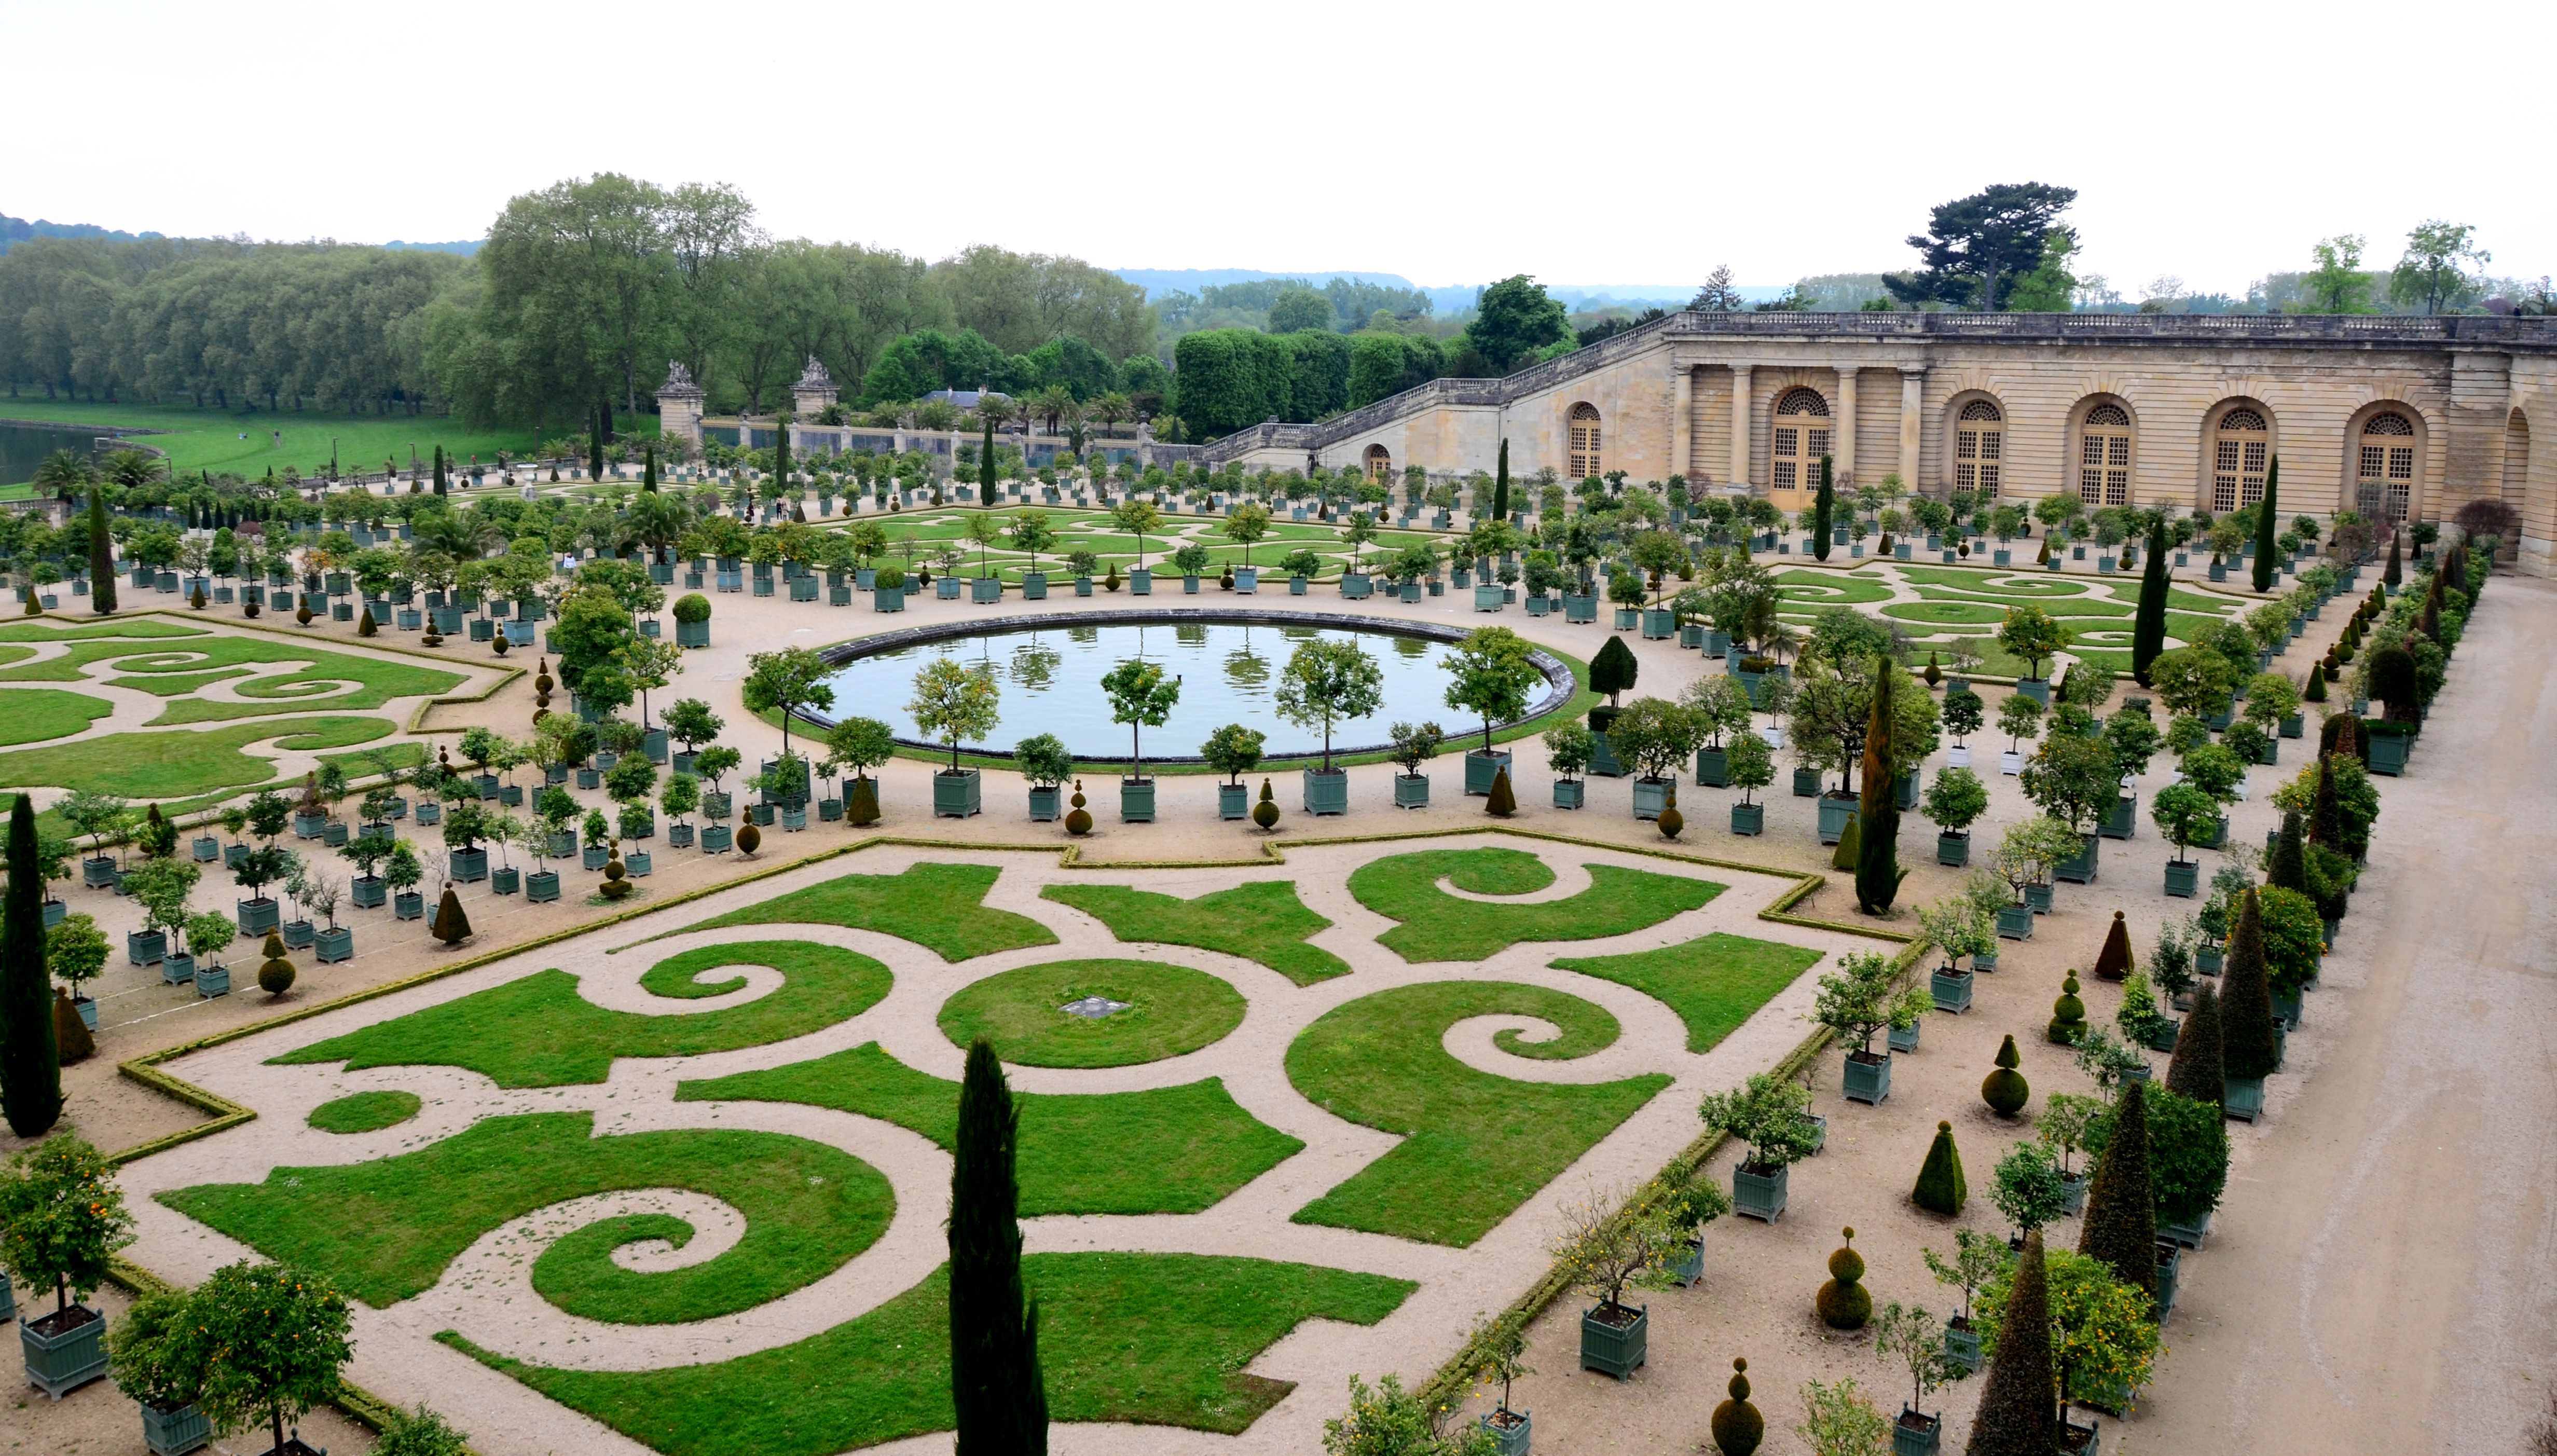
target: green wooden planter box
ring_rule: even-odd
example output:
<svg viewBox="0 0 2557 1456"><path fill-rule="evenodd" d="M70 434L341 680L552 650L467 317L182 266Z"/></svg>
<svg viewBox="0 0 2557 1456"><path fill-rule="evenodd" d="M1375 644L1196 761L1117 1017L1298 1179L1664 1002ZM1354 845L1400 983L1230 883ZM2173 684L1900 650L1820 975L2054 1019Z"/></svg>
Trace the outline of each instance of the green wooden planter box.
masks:
<svg viewBox="0 0 2557 1456"><path fill-rule="evenodd" d="M933 779L933 810L935 817L972 817L982 812L982 774L976 769L944 770L937 771Z"/></svg>
<svg viewBox="0 0 2557 1456"><path fill-rule="evenodd" d="M1956 1316L1954 1320L1949 1321L1945 1333L1945 1352L1948 1359L1969 1373L1977 1373L1983 1362L1980 1333L1968 1327L1967 1322Z"/></svg>
<svg viewBox="0 0 2557 1456"><path fill-rule="evenodd" d="M1425 809L1429 802L1429 780L1425 775L1397 773L1393 779L1395 807L1406 809Z"/></svg>
<svg viewBox="0 0 2557 1456"><path fill-rule="evenodd" d="M1756 837L1763 834L1765 805L1755 803L1743 803L1731 805L1731 831L1735 836Z"/></svg>
<svg viewBox="0 0 2557 1456"><path fill-rule="evenodd" d="M227 965L215 965L210 968L199 966L195 978L195 986L200 998L210 998L225 994L229 992L230 973Z"/></svg>
<svg viewBox="0 0 2557 1456"><path fill-rule="evenodd" d="M1511 770L1515 786L1514 754L1507 750L1495 750L1489 753L1476 749L1464 754L1464 791L1467 796L1486 797L1491 793L1495 779L1502 770Z"/></svg>
<svg viewBox="0 0 2557 1456"><path fill-rule="evenodd" d="M165 1413L148 1402L138 1402L146 1448L156 1456L183 1456L206 1444L210 1438L210 1419L196 1405L191 1403Z"/></svg>
<svg viewBox="0 0 2557 1456"><path fill-rule="evenodd" d="M1706 747L1697 749L1695 768L1697 784L1702 787L1723 788L1728 786L1727 749Z"/></svg>
<svg viewBox="0 0 2557 1456"><path fill-rule="evenodd" d="M1252 800L1249 786L1241 783L1226 783L1218 786L1220 820L1230 822L1248 820Z"/></svg>
<svg viewBox="0 0 2557 1456"><path fill-rule="evenodd" d="M1496 1422L1494 1414L1488 1413L1478 1418L1478 1423L1492 1438L1494 1456L1530 1456L1532 1423L1529 1411L1501 1411L1510 1421L1506 1425Z"/></svg>
<svg viewBox="0 0 2557 1456"><path fill-rule="evenodd" d="M2097 878L2100 836L2088 835L2084 838L2081 855L2058 862L2052 870L2056 878L2075 883L2091 883Z"/></svg>
<svg viewBox="0 0 2557 1456"><path fill-rule="evenodd" d="M1585 806L1585 782L1577 779L1562 779L1553 781L1551 789L1552 806L1558 809L1579 810Z"/></svg>
<svg viewBox="0 0 2557 1456"><path fill-rule="evenodd" d="M522 875L518 868L502 867L492 871L491 876L492 892L501 895L512 895L520 892Z"/></svg>
<svg viewBox="0 0 2557 1456"><path fill-rule="evenodd" d="M59 1333L48 1333L38 1327L58 1319L59 1315L21 1321L22 1350L28 1381L57 1401L68 1391L106 1374L105 1318L84 1305L74 1305L71 1312L87 1314L87 1318Z"/></svg>
<svg viewBox="0 0 2557 1456"><path fill-rule="evenodd" d="M2183 861L2171 860L2164 867L2165 893L2171 897L2192 898L2198 894L2200 861Z"/></svg>
<svg viewBox="0 0 2557 1456"><path fill-rule="evenodd" d="M1940 833L1938 839L1938 859L1940 865L1955 867L1967 867L1970 838L1967 833Z"/></svg>
<svg viewBox="0 0 2557 1456"><path fill-rule="evenodd" d="M2137 801L2126 795L2118 798L2113 809L2099 821L2099 835L2104 838L2128 841L2135 837Z"/></svg>
<svg viewBox="0 0 2557 1456"><path fill-rule="evenodd" d="M1797 797L1817 797L1821 791L1821 774L1817 769L1799 767L1792 772L1792 794Z"/></svg>
<svg viewBox="0 0 2557 1456"><path fill-rule="evenodd" d="M1851 1052L1844 1057L1841 1085L1842 1094L1846 1099L1877 1106L1889 1096L1892 1058L1887 1054L1870 1054ZM1871 1060L1859 1060L1868 1055Z"/></svg>
<svg viewBox="0 0 2557 1456"><path fill-rule="evenodd" d="M2409 736L2374 733L2368 734L2369 768L2372 773L2390 776L2401 776L2407 760L2411 740Z"/></svg>
<svg viewBox="0 0 2557 1456"><path fill-rule="evenodd" d="M1590 761L1584 771L1593 776L1624 777L1624 768L1614 754L1604 732L1593 732Z"/></svg>
<svg viewBox="0 0 2557 1456"><path fill-rule="evenodd" d="M1314 816L1347 814L1347 779L1345 771L1336 768L1328 773L1309 767L1302 774L1304 812Z"/></svg>
<svg viewBox="0 0 2557 1456"><path fill-rule="evenodd" d="M2253 1124L2259 1120L2263 1111L2265 1096L2265 1083L2263 1078L2225 1078L2223 1107L2225 1117Z"/></svg>
<svg viewBox="0 0 2557 1456"><path fill-rule="evenodd" d="M2034 913L2028 904L2002 906L1996 913L1996 933L2002 938L2023 940L2032 938L2034 931Z"/></svg>
<svg viewBox="0 0 2557 1456"><path fill-rule="evenodd" d="M1062 790L1058 786L1033 786L1028 789L1028 817L1033 822L1056 822L1062 818Z"/></svg>
<svg viewBox="0 0 2557 1456"><path fill-rule="evenodd" d="M1635 779L1631 785L1633 814L1636 819L1643 821L1657 821L1666 808L1673 781L1669 779Z"/></svg>
<svg viewBox="0 0 2557 1456"><path fill-rule="evenodd" d="M714 824L703 829L700 836L700 846L704 853L712 854L727 853L733 846L735 833L725 824Z"/></svg>
<svg viewBox="0 0 2557 1456"><path fill-rule="evenodd" d="M1931 1416L1906 1406L1892 1424L1893 1456L1940 1456L1943 1429L1941 1412Z"/></svg>
<svg viewBox="0 0 2557 1456"><path fill-rule="evenodd" d="M1846 826L1855 820L1858 814L1859 802L1854 796L1824 795L1817 800L1817 827L1819 843L1833 846L1841 840Z"/></svg>
<svg viewBox="0 0 2557 1456"><path fill-rule="evenodd" d="M1931 974L1930 991L1936 1008L1958 1014L1967 1011L1972 1004L1974 982L1973 974L1955 969L1939 968Z"/></svg>
<svg viewBox="0 0 2557 1456"><path fill-rule="evenodd" d="M1736 1214L1772 1223L1781 1218L1788 1201L1789 1167L1779 1166L1770 1173L1753 1172L1744 1164L1735 1165L1732 1175L1732 1205Z"/></svg>
<svg viewBox="0 0 2557 1456"><path fill-rule="evenodd" d="M1123 777L1120 782L1120 815L1122 823L1152 823L1155 819L1156 780L1149 778L1131 778Z"/></svg>
<svg viewBox="0 0 2557 1456"><path fill-rule="evenodd" d="M1637 1311L1631 1323L1620 1326L1597 1318L1595 1310L1585 1311L1581 1323L1580 1369L1608 1375L1622 1382L1647 1362L1648 1315L1646 1306Z"/></svg>

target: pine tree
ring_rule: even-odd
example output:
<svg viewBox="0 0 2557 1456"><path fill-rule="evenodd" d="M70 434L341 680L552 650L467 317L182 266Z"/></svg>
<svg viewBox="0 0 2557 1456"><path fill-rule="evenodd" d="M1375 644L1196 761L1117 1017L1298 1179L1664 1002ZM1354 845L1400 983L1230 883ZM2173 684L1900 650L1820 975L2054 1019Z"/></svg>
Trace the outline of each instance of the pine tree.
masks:
<svg viewBox="0 0 2557 1456"><path fill-rule="evenodd" d="M2146 1083L2128 1082L2117 1102L2107 1142L2089 1188L2078 1253L2107 1263L2120 1281L2156 1298L2156 1209L2151 1173L2146 1106Z"/></svg>
<svg viewBox="0 0 2557 1456"><path fill-rule="evenodd" d="M1504 437L1499 444L1495 484L1493 519L1505 523L1509 521L1510 515L1509 442Z"/></svg>
<svg viewBox="0 0 2557 1456"><path fill-rule="evenodd" d="M1897 862L1896 848L1899 814L1893 792L1892 758L1895 713L1893 699L1901 673L1888 651L1875 657L1873 700L1864 744L1862 797L1856 822L1859 838L1855 866L1856 893L1860 909L1869 915L1887 914L1907 873Z"/></svg>
<svg viewBox="0 0 2557 1456"><path fill-rule="evenodd" d="M12 811L6 851L7 878L4 909L0 909L0 1109L18 1137L37 1137L55 1126L63 1107L43 913L44 881L32 795L20 793Z"/></svg>
<svg viewBox="0 0 2557 1456"><path fill-rule="evenodd" d="M2165 647L2170 579L2166 564L2167 536L2162 516L2152 523L2132 633L2131 664L2134 678L2144 687L2149 685L2150 666Z"/></svg>
<svg viewBox="0 0 2557 1456"><path fill-rule="evenodd" d="M2230 937L2224 972L2221 1012L2223 1074L2230 1079L2261 1079L2275 1070L2276 1047L2274 1017L2264 951L2259 892L2251 887L2245 892L2237 925Z"/></svg>
<svg viewBox="0 0 2557 1456"><path fill-rule="evenodd" d="M1967 1196L1966 1182L1950 1122L1940 1121L1939 1126L1913 1190L1912 1201L1921 1208L1948 1216L1957 1216Z"/></svg>
<svg viewBox="0 0 2557 1456"><path fill-rule="evenodd" d="M2043 1235L2038 1229L2026 1235L1999 1328L1997 1343L1966 1449L1968 1456L2051 1456L2057 1448L2056 1371L2054 1366Z"/></svg>
<svg viewBox="0 0 2557 1456"><path fill-rule="evenodd" d="M2093 968L2093 974L2101 981L2122 982L2134 968L2135 963L2123 913L2117 910Z"/></svg>
<svg viewBox="0 0 2557 1456"><path fill-rule="evenodd" d="M1815 535L1813 547L1817 559L1824 564L1830 555L1834 498L1830 456L1823 456L1819 462L1817 487L1815 504Z"/></svg>
<svg viewBox="0 0 2557 1456"><path fill-rule="evenodd" d="M108 528L102 482L92 482L89 488L88 505L88 549L93 611L100 615L113 613L118 607L112 549Z"/></svg>
<svg viewBox="0 0 2557 1456"><path fill-rule="evenodd" d="M2276 454L2269 463L2263 494L2258 506L2254 539L2255 550L2252 565L2252 585L2255 592L2262 594L2270 591L2275 573L2274 558L2277 529L2277 488L2279 462Z"/></svg>
<svg viewBox="0 0 2557 1456"><path fill-rule="evenodd" d="M1037 1305L1025 1297L1021 1276L1015 1165L1016 1110L992 1043L980 1036L970 1048L960 1097L948 1230L951 1366L958 1456L1028 1456L1046 1451L1047 1411L1037 1348Z"/></svg>
<svg viewBox="0 0 2557 1456"><path fill-rule="evenodd" d="M2217 987L2206 979L2195 990L2193 1008L2180 1027L2166 1078L2167 1090L2194 1101L2224 1105L2223 1041L2220 997Z"/></svg>
<svg viewBox="0 0 2557 1456"><path fill-rule="evenodd" d="M2305 894L2309 892L2303 838L2303 828L2299 811L2285 810L2279 832L2265 860L2265 873L2267 886L2284 888Z"/></svg>

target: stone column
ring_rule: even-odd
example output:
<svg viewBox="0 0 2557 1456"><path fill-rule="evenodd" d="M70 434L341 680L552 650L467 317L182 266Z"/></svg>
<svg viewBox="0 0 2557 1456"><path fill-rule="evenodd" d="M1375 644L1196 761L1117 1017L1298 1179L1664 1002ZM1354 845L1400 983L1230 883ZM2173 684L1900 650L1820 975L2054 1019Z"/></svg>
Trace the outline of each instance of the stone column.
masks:
<svg viewBox="0 0 2557 1456"><path fill-rule="evenodd" d="M1840 416L1833 447L1836 483L1842 488L1854 484L1857 464L1856 434L1858 366L1850 361L1836 367Z"/></svg>
<svg viewBox="0 0 2557 1456"><path fill-rule="evenodd" d="M1665 474L1686 475L1690 468L1693 367L1678 360L1674 357L1676 375L1674 383L1674 413L1670 435L1670 457Z"/></svg>
<svg viewBox="0 0 2557 1456"><path fill-rule="evenodd" d="M1919 478L1922 439L1922 389L1925 372L1924 366L1905 366L1901 367L1901 382L1899 470L1904 484L1914 493L1923 487Z"/></svg>
<svg viewBox="0 0 2557 1456"><path fill-rule="evenodd" d="M1731 435L1729 454L1730 483L1744 485L1752 483L1750 452L1751 430L1751 385L1752 365L1734 363L1731 367L1732 387Z"/></svg>

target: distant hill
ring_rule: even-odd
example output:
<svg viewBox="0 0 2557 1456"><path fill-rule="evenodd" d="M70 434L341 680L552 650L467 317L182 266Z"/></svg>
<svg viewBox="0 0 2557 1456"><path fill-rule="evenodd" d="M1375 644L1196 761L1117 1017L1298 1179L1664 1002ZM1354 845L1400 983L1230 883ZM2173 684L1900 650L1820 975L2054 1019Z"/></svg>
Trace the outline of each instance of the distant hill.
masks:
<svg viewBox="0 0 2557 1456"><path fill-rule="evenodd" d="M434 242L409 242L395 239L380 245L389 250L433 251L464 256L473 256L482 246L483 239L476 239Z"/></svg>
<svg viewBox="0 0 2557 1456"><path fill-rule="evenodd" d="M1302 270L1286 273L1245 269L1123 269L1114 270L1120 277L1145 289L1149 302L1170 289L1196 293L1203 288L1278 278L1304 278L1318 287L1336 277L1428 294L1434 312L1442 316L1472 309L1482 284L1420 286L1398 274L1341 270ZM1697 292L1695 285L1547 285L1548 292L1575 313L1617 305L1634 309L1682 307ZM1739 291L1752 302L1778 297L1786 291L1782 286L1751 286Z"/></svg>
<svg viewBox="0 0 2557 1456"><path fill-rule="evenodd" d="M5 253L15 243L41 237L69 238L100 238L116 241L132 241L160 239L164 234L148 231L139 233L109 229L93 224L58 223L43 219L29 220L0 213L0 253Z"/></svg>

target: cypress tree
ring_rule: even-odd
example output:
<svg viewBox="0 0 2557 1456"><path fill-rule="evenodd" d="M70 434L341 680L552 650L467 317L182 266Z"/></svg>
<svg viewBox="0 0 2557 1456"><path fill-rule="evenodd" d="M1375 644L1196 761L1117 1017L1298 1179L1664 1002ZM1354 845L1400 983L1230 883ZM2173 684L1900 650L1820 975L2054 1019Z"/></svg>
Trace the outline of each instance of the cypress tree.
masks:
<svg viewBox="0 0 2557 1456"><path fill-rule="evenodd" d="M602 479L605 464L604 446L609 419L608 407L600 403L595 426L590 433L589 452L590 479Z"/></svg>
<svg viewBox="0 0 2557 1456"><path fill-rule="evenodd" d="M2224 972L2221 1012L2224 1076L2234 1079L2261 1079L2275 1069L2276 1047L2273 1010L2265 959L2259 893L2251 887L2245 892L2237 925L2231 934Z"/></svg>
<svg viewBox="0 0 2557 1456"><path fill-rule="evenodd" d="M2273 559L2277 529L2278 455L2270 460L2263 495L2258 507L2254 540L2255 549L2252 567L2252 589L2259 594L2270 592L2274 575Z"/></svg>
<svg viewBox="0 0 2557 1456"><path fill-rule="evenodd" d="M2009 1290L1994 1354L1966 1449L1968 1456L2051 1456L2057 1448L2056 1371L2054 1366L2043 1237L2039 1229L2027 1234Z"/></svg>
<svg viewBox="0 0 2557 1456"><path fill-rule="evenodd" d="M2206 979L2195 989L2194 1007L2180 1027L2166 1080L2168 1090L2191 1100L2219 1106L2224 1104L2223 1041L2220 996L2216 985Z"/></svg>
<svg viewBox="0 0 2557 1456"><path fill-rule="evenodd" d="M2402 585L2402 570L2400 554L2400 537L2393 529L2383 572L2382 581L2384 588L2393 589Z"/></svg>
<svg viewBox="0 0 2557 1456"><path fill-rule="evenodd" d="M4 901L0 901L0 1109L19 1137L37 1137L56 1125L63 1105L43 915L44 880L32 796L21 792L12 811L6 851L8 877Z"/></svg>
<svg viewBox="0 0 2557 1456"><path fill-rule="evenodd" d="M656 450L651 443L645 449L643 470L642 493L658 493L658 483Z"/></svg>
<svg viewBox="0 0 2557 1456"><path fill-rule="evenodd" d="M2286 810L2277 836L2265 861L2266 883L2270 886L2286 888L2305 894L2309 893L2301 818L2297 810Z"/></svg>
<svg viewBox="0 0 2557 1456"><path fill-rule="evenodd" d="M2331 851L2344 852L2344 831L2339 798L2335 786L2332 754L2322 754L2319 763L2319 774L2313 804L2309 835L2311 841Z"/></svg>
<svg viewBox="0 0 2557 1456"><path fill-rule="evenodd" d="M788 420L784 418L776 421L776 436L774 448L774 481L773 498L777 500L781 494L789 492L790 488L789 475L791 467L787 435Z"/></svg>
<svg viewBox="0 0 2557 1456"><path fill-rule="evenodd" d="M1505 523L1510 519L1509 442L1504 437L1500 442L1498 451L1494 500L1494 518Z"/></svg>
<svg viewBox="0 0 2557 1456"><path fill-rule="evenodd" d="M2152 523L2132 633L2131 664L2134 678L2144 687L2149 686L2150 665L2165 648L2169 584L2166 562L2167 536L2162 516Z"/></svg>
<svg viewBox="0 0 2557 1456"><path fill-rule="evenodd" d="M2144 1082L2127 1082L2116 1106L2109 1137L2094 1173L2084 1218L2079 1253L2108 1264L2119 1280L2156 1298L2156 1209L2151 1173Z"/></svg>
<svg viewBox="0 0 2557 1456"><path fill-rule="evenodd" d="M438 496L449 496L448 472L445 455L440 443L433 447L432 479L434 493Z"/></svg>
<svg viewBox="0 0 2557 1456"><path fill-rule="evenodd" d="M948 1230L951 1362L958 1456L1032 1456L1046 1449L1047 1412L1037 1349L1037 1308L1022 1288L1015 1167L1016 1110L991 1041L980 1036L970 1048L960 1097Z"/></svg>
<svg viewBox="0 0 2557 1456"><path fill-rule="evenodd" d="M980 468L981 504L991 504L997 479L994 444L994 427L991 417L983 421Z"/></svg>
<svg viewBox="0 0 2557 1456"><path fill-rule="evenodd" d="M1855 867L1857 899L1862 912L1878 915L1888 912L1907 873L1896 861L1896 843L1899 819L1891 770L1895 692L1900 671L1887 651L1875 654L1873 699L1863 749L1863 785L1856 825L1859 838Z"/></svg>
<svg viewBox="0 0 2557 1456"><path fill-rule="evenodd" d="M1830 457L1824 455L1819 462L1817 486L1815 504L1815 528L1814 551L1817 559L1825 563L1830 553L1834 499Z"/></svg>
<svg viewBox="0 0 2557 1456"><path fill-rule="evenodd" d="M1939 1126L1913 1190L1912 1201L1921 1208L1948 1216L1957 1215L1966 1199L1966 1183L1950 1122L1940 1121Z"/></svg>
<svg viewBox="0 0 2557 1456"><path fill-rule="evenodd" d="M109 536L102 483L91 482L88 501L88 553L92 584L91 596L94 612L108 615L118 609L111 541Z"/></svg>

